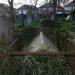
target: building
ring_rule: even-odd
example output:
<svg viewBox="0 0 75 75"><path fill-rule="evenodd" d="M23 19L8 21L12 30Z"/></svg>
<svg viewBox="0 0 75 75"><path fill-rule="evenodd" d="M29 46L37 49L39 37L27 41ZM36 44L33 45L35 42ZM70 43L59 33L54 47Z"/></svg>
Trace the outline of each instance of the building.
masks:
<svg viewBox="0 0 75 75"><path fill-rule="evenodd" d="M0 3L0 40L2 38L3 39L4 38L8 40L9 40L9 39L11 35L10 36L11 29L12 25L11 27L10 20L10 7L8 5ZM13 13L15 14L16 11L13 7ZM13 17L14 19L14 16Z"/></svg>
<svg viewBox="0 0 75 75"><path fill-rule="evenodd" d="M0 3L0 39L6 38L4 39L9 39L9 28L10 30L9 26L10 28L9 21L9 6L4 4Z"/></svg>
<svg viewBox="0 0 75 75"><path fill-rule="evenodd" d="M5 4L0 3L0 16L4 16L3 15L7 17L9 16L9 6Z"/></svg>
<svg viewBox="0 0 75 75"><path fill-rule="evenodd" d="M73 1L71 1L71 2L67 4L64 6L65 12L65 13L69 14L72 10L73 9L75 8L75 2Z"/></svg>
<svg viewBox="0 0 75 75"><path fill-rule="evenodd" d="M39 15L46 18L47 17L48 18L52 18L50 19L54 20L53 15L54 11L53 13L54 10L52 9L54 8L53 3L49 2L49 3L42 5L44 6L39 7ZM61 18L62 17L64 12L64 8L59 4L57 4L56 9L56 18Z"/></svg>
<svg viewBox="0 0 75 75"><path fill-rule="evenodd" d="M16 16L19 17L19 21L21 21L21 24L29 24L30 25L33 20L35 20L37 15L36 14L37 8L34 6L26 5L24 5L22 6L16 10Z"/></svg>
<svg viewBox="0 0 75 75"><path fill-rule="evenodd" d="M72 22L71 27L70 25L71 31L70 33L73 38L73 39L75 43L75 21L74 23L75 18L73 14L73 16L69 14L70 12L72 14L73 9L75 9L75 0L73 1L72 1L64 6L65 12L67 14L68 14L67 20L71 20Z"/></svg>

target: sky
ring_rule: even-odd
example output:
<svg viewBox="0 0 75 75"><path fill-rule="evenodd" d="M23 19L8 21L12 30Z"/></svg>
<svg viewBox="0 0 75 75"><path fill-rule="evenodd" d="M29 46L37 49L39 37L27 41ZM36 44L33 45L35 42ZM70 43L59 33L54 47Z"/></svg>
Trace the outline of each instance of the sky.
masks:
<svg viewBox="0 0 75 75"><path fill-rule="evenodd" d="M24 4L25 4L32 5L30 4L34 5L34 1L36 0L14 0L14 7L17 8L18 8ZM38 7L44 4L45 2L45 0L38 0L37 7ZM8 0L0 0L0 3L8 4ZM71 1L73 0L69 0L69 2Z"/></svg>
<svg viewBox="0 0 75 75"><path fill-rule="evenodd" d="M36 0L14 0L14 7L17 8L24 4L31 5L31 4L34 5L34 1ZM44 4L45 0L38 0L37 6L39 7L40 5ZM0 0L0 3L8 4L8 0Z"/></svg>

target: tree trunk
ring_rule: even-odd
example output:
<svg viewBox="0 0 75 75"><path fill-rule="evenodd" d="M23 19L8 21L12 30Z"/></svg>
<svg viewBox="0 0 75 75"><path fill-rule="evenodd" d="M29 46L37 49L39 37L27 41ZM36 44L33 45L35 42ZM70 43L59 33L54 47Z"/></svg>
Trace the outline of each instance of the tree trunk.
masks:
<svg viewBox="0 0 75 75"><path fill-rule="evenodd" d="M53 0L53 8L54 18L54 22L56 19L56 10L57 0Z"/></svg>
<svg viewBox="0 0 75 75"><path fill-rule="evenodd" d="M12 29L14 17L13 8L13 0L8 0L10 6L9 19L9 33L10 31L9 38L10 38L9 41L11 41L12 37L11 31Z"/></svg>
<svg viewBox="0 0 75 75"><path fill-rule="evenodd" d="M10 23L9 30L10 34L9 37L10 37L9 41L11 41L12 37L11 31L12 29L14 16L13 9L13 0L8 0L10 7L9 20L9 25ZM16 67L17 69L16 58L14 57L10 57L9 60L10 63L9 68L9 75L17 75L17 72L16 69L17 71ZM12 51L13 53L13 50L9 50Z"/></svg>

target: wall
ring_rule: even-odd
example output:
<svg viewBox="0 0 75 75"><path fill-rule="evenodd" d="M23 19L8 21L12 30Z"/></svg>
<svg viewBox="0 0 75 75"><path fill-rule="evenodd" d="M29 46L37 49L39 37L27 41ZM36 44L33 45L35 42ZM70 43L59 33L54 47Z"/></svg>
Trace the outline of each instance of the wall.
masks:
<svg viewBox="0 0 75 75"><path fill-rule="evenodd" d="M8 18L4 16L0 16L0 39L4 39L3 38L8 40L9 38L9 26L10 28L9 23L9 19Z"/></svg>

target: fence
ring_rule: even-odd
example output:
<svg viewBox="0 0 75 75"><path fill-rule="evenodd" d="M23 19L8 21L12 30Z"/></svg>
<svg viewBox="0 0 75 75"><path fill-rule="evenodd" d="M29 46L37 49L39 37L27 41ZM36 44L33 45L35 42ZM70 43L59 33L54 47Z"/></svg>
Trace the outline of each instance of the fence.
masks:
<svg viewBox="0 0 75 75"><path fill-rule="evenodd" d="M4 56L3 60L1 58L0 61L1 59L0 63L2 62L2 64L0 64L0 73L2 75L11 75L9 74L14 75L75 75L75 63L72 62L68 59L71 58L75 58L75 53L73 52L50 52L47 51L43 52L11 52L7 55L0 56L2 57Z"/></svg>

